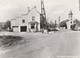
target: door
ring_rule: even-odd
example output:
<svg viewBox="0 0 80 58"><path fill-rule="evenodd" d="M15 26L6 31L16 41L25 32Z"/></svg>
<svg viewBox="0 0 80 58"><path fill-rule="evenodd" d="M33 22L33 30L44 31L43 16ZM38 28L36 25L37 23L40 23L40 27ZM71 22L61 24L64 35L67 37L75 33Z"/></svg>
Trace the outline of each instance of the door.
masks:
<svg viewBox="0 0 80 58"><path fill-rule="evenodd" d="M26 32L27 30L27 26L21 26L21 32Z"/></svg>
<svg viewBox="0 0 80 58"><path fill-rule="evenodd" d="M19 32L19 26L13 26L12 29L13 27L13 32Z"/></svg>

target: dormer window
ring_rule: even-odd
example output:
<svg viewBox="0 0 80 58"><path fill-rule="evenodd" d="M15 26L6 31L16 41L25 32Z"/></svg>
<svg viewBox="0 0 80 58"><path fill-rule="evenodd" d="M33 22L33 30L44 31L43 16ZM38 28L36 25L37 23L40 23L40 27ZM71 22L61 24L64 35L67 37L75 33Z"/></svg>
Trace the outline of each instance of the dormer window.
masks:
<svg viewBox="0 0 80 58"><path fill-rule="evenodd" d="M25 23L25 20L23 18L22 23Z"/></svg>

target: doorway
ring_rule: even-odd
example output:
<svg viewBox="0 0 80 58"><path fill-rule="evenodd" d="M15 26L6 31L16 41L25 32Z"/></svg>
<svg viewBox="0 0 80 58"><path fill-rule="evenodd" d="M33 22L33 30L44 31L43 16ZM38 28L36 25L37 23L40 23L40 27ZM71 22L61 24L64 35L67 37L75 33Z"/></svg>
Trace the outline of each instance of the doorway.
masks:
<svg viewBox="0 0 80 58"><path fill-rule="evenodd" d="M21 26L21 32L26 32L27 30L27 26Z"/></svg>

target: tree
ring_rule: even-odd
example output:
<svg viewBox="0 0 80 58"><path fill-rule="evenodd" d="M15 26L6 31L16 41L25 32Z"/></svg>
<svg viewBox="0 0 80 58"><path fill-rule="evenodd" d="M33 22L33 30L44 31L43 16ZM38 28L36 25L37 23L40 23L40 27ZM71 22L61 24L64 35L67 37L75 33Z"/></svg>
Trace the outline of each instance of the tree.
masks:
<svg viewBox="0 0 80 58"><path fill-rule="evenodd" d="M11 21L9 20L7 20L5 24L5 26L6 30L7 28L11 29Z"/></svg>

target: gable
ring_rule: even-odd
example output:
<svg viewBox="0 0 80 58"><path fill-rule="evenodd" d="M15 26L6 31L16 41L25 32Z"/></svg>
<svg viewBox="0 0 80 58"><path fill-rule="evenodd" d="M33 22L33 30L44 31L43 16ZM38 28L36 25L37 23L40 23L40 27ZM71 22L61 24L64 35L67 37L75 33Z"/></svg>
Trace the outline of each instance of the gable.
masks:
<svg viewBox="0 0 80 58"><path fill-rule="evenodd" d="M32 10L31 10L27 16L27 20L28 18L31 22L32 20L33 15L35 20L35 21L39 22L40 18L40 14L34 9Z"/></svg>
<svg viewBox="0 0 80 58"><path fill-rule="evenodd" d="M36 22L40 23L40 14L35 10L37 9L31 9L33 10L29 10L31 11L29 12L25 15L24 15L19 18L15 18L17 19L12 21L12 25L14 26L18 25L16 26L21 25L26 25L30 22L32 21L32 20L33 15L35 18L34 18ZM22 20L25 20L25 23L22 23Z"/></svg>
<svg viewBox="0 0 80 58"><path fill-rule="evenodd" d="M26 23L28 23L33 20L32 19L33 15L35 18L34 17L35 21L38 21L36 22L40 23L40 14L34 9L31 10L31 11L26 14L27 15L22 16L21 20L24 19L25 19Z"/></svg>

